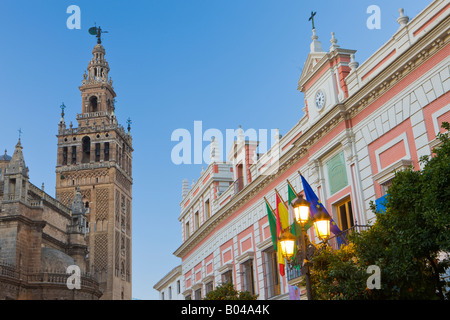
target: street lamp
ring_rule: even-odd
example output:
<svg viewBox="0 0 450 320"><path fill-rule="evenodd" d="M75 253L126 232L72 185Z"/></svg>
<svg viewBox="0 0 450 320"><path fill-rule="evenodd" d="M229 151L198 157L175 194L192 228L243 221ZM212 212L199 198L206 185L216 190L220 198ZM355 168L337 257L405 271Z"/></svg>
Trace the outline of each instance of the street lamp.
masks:
<svg viewBox="0 0 450 320"><path fill-rule="evenodd" d="M304 229L305 225L310 219L310 207L311 203L303 198L303 196L299 194L291 203L296 221L297 221L300 226L300 235L298 235L300 250L297 251L297 254L294 258L293 251L291 256L287 257L285 254L285 256L289 262L290 267L291 265L291 261L300 258L301 260L301 266L304 271L305 280L306 284L307 298L308 300L312 300L312 291L311 287L310 276L309 263L307 257L307 251L310 244L309 238L307 234Z"/></svg>
<svg viewBox="0 0 450 320"><path fill-rule="evenodd" d="M294 256L296 238L292 235L292 233L287 230L284 230L281 235L279 239L280 244L281 248L282 254L285 258L289 260L290 258Z"/></svg>
<svg viewBox="0 0 450 320"><path fill-rule="evenodd" d="M292 235L288 230L283 231L279 240L283 256L287 259L291 267L294 260L300 259L300 266L302 267L305 278L307 295L308 300L312 300L312 292L310 278L310 256L315 254L310 252L310 248L315 246L311 244L311 243L307 234L304 229L306 223L311 220L310 211L311 203L304 199L302 195L298 195L291 203L296 221L300 224L300 235L298 235L299 245L299 249L294 257L296 241L298 239ZM330 227L331 219L329 215L324 212L322 206L320 206L312 219L318 236L325 244L330 235Z"/></svg>
<svg viewBox="0 0 450 320"><path fill-rule="evenodd" d="M322 207L318 207L318 212L314 215L313 220L317 233L318 237L322 240L327 240L330 235L330 226L331 220L330 216L323 211Z"/></svg>
<svg viewBox="0 0 450 320"><path fill-rule="evenodd" d="M302 195L298 195L298 197L294 199L291 203L296 221L302 226L304 226L306 222L310 219L309 209L311 204L310 202L304 199Z"/></svg>

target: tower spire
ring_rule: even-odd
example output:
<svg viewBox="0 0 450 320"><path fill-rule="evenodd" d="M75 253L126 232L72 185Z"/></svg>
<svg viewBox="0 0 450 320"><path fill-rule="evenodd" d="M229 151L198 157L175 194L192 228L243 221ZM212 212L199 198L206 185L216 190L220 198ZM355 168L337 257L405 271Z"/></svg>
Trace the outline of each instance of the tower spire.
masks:
<svg viewBox="0 0 450 320"><path fill-rule="evenodd" d="M83 100L82 105L82 113L86 115L83 118L83 125L88 125L95 122L96 124L104 123L108 124L112 122L112 117L114 114L114 99L116 95L112 86L112 81L109 75L110 67L105 57L106 53L105 49L101 43L97 43L93 49L92 53L92 57L83 76L82 84L80 88ZM90 119L94 120L92 123Z"/></svg>

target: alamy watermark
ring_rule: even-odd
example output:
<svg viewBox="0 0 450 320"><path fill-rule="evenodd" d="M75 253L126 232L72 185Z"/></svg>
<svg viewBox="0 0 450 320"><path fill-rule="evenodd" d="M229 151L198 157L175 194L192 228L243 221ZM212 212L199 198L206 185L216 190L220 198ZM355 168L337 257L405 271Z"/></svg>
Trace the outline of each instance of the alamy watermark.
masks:
<svg viewBox="0 0 450 320"><path fill-rule="evenodd" d="M381 10L379 6L375 5L371 5L367 8L366 13L371 15L367 18L366 24L367 28L371 30L376 29L381 29Z"/></svg>
<svg viewBox="0 0 450 320"><path fill-rule="evenodd" d="M381 272L380 267L379 267L375 265L371 265L367 268L366 273L371 274L368 278L366 284L368 289L381 289Z"/></svg>
<svg viewBox="0 0 450 320"><path fill-rule="evenodd" d="M77 289L81 289L81 270L79 266L75 265L71 265L66 268L66 273L71 275L67 278L66 284L68 289L70 290Z"/></svg>
<svg viewBox="0 0 450 320"><path fill-rule="evenodd" d="M68 29L81 29L81 10L79 6L75 5L71 5L67 8L66 13L71 15L67 18L66 25Z"/></svg>
<svg viewBox="0 0 450 320"><path fill-rule="evenodd" d="M227 161L226 154L234 147L237 151L241 146L250 144L254 147L248 150L252 154L248 154L250 165L257 162L260 155L265 157L264 162L269 170L261 170L259 174L271 174L278 170L280 153L279 142L280 137L278 129L255 129L251 128L244 131L240 126L238 129L226 129L224 134L220 129L212 128L203 131L203 121L194 121L193 131L183 128L175 129L171 135L171 142L179 142L171 149L171 162L177 165L184 164L209 164L212 162L223 162Z"/></svg>

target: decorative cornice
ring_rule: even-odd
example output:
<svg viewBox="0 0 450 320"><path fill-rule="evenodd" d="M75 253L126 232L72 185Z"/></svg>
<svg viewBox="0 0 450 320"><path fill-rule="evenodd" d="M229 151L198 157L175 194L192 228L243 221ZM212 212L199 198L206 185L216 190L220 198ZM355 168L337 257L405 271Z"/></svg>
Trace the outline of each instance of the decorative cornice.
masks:
<svg viewBox="0 0 450 320"><path fill-rule="evenodd" d="M448 30L448 26L450 22L450 17L448 17L409 48L377 75L350 97L345 103L351 118L353 118L373 102L401 81L428 60L433 55L446 46L450 41L450 34Z"/></svg>

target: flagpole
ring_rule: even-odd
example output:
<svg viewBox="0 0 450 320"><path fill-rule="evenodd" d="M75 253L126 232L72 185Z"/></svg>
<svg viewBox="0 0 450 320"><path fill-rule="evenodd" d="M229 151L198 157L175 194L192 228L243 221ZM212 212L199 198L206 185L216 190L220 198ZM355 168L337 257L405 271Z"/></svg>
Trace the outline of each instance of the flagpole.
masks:
<svg viewBox="0 0 450 320"><path fill-rule="evenodd" d="M274 189L278 196L280 197L281 201L287 210L289 209L286 207L286 202L285 204L284 200L277 190L276 188Z"/></svg>
<svg viewBox="0 0 450 320"><path fill-rule="evenodd" d="M298 194L295 189L292 185L288 179L286 179L287 182L292 189L297 196Z"/></svg>
<svg viewBox="0 0 450 320"><path fill-rule="evenodd" d="M274 211L266 197L264 195L264 200L265 200L272 213L275 217L277 222L277 235L276 239L278 245L279 244L278 225L282 226L281 225L281 223L279 221L277 214L274 213ZM284 276L284 272L285 264L280 264L280 263L277 257L277 262L279 266L280 270L280 274L283 278ZM277 244L277 250L276 248L277 255L281 254L279 250L280 250Z"/></svg>
<svg viewBox="0 0 450 320"><path fill-rule="evenodd" d="M268 200L267 200L265 196L264 195L264 199L271 210L273 215L274 214L276 216L274 213L273 209L270 204Z"/></svg>

